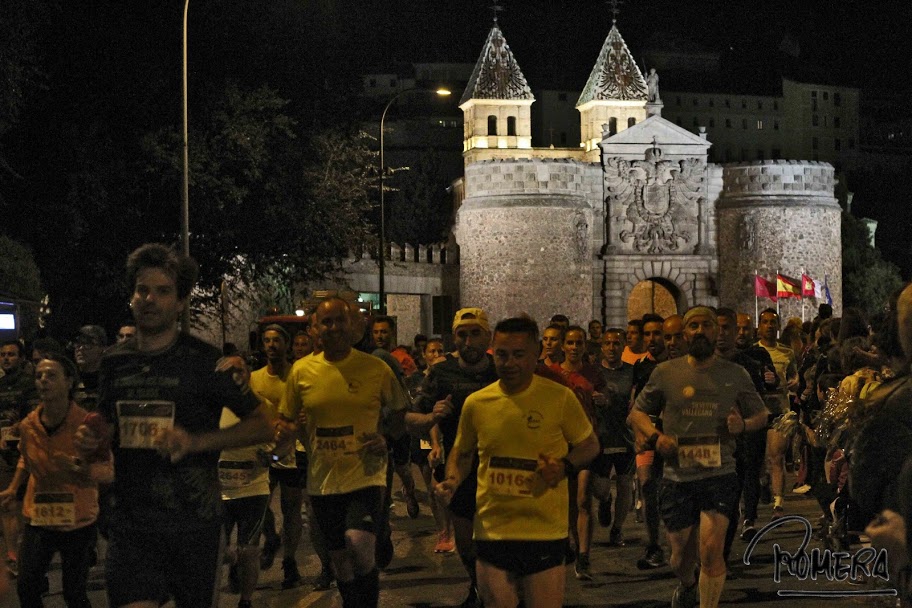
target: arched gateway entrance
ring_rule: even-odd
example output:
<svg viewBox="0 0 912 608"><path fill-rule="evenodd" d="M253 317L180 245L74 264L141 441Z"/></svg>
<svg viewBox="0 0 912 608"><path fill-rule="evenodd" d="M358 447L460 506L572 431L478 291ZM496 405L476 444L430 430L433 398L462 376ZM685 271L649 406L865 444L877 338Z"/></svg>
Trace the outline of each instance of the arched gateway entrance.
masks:
<svg viewBox="0 0 912 608"><path fill-rule="evenodd" d="M685 304L681 300L681 293L677 286L666 279L657 277L651 277L637 283L632 289L627 301L627 319L639 319L645 314L654 313L664 317L679 313Z"/></svg>

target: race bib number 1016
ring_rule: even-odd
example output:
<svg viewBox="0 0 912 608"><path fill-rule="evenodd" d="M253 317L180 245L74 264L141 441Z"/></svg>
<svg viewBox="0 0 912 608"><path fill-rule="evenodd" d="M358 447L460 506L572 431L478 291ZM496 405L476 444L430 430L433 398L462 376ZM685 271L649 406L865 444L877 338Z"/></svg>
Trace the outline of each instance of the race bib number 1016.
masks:
<svg viewBox="0 0 912 608"><path fill-rule="evenodd" d="M521 497L531 497L536 478L537 460L528 459L492 456L489 461L487 476L488 485L491 491L496 494Z"/></svg>
<svg viewBox="0 0 912 608"><path fill-rule="evenodd" d="M116 405L120 439L120 447L138 449L154 449L157 445L159 436L163 431L173 429L174 425L175 403L168 401L118 401Z"/></svg>

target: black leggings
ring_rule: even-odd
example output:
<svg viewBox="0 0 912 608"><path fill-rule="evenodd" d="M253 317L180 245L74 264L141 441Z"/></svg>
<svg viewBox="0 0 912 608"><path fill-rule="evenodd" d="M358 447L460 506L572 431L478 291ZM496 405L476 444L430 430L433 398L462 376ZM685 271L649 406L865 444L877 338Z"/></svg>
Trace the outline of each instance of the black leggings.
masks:
<svg viewBox="0 0 912 608"><path fill-rule="evenodd" d="M72 531L63 531L26 525L19 554L20 573L17 582L17 589L20 605L24 608L34 608L43 606L42 599L43 583L54 553L60 551L62 567L63 597L68 608L79 608L90 607L86 588L91 556L91 549L94 545L97 532L95 523Z"/></svg>

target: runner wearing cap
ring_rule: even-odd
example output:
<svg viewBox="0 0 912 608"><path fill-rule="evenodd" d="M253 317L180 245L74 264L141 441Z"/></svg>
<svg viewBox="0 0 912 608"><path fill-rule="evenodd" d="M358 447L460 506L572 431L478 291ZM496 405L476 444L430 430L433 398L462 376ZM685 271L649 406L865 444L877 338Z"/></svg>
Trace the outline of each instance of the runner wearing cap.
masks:
<svg viewBox="0 0 912 608"><path fill-rule="evenodd" d="M653 446L666 460L658 493L661 515L667 530L672 552L671 565L680 582L672 599L672 607L691 607L714 608L718 605L726 575L723 547L729 516L737 499L737 485L734 456L735 435L765 427L767 412L748 374L741 366L718 357L714 353L718 329L716 313L708 307L700 306L689 309L684 317L684 335L689 355L658 364L627 418L639 440ZM658 431L650 416L662 416L663 432ZM695 570L699 561L700 567L698 590Z"/></svg>
<svg viewBox="0 0 912 608"><path fill-rule="evenodd" d="M438 426L446 458L454 446L463 404L470 394L498 380L493 360L486 352L491 338L490 327L486 313L481 308L463 308L456 312L452 325L456 354L447 354L445 360L433 366L421 385L411 411L406 418L411 429L418 434ZM474 475L468 475L465 480L455 491L448 507L452 518L457 551L472 581L468 596L462 605L466 607L475 606L477 601L477 588L475 563L476 555L472 537L472 523L475 515L477 480ZM442 470L437 469L438 480L442 478Z"/></svg>

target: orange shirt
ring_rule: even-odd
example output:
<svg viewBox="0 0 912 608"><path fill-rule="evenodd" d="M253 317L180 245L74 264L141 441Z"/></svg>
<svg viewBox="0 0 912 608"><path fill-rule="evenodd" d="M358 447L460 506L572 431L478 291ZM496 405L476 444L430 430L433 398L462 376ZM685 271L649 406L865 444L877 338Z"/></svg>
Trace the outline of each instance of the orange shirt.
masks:
<svg viewBox="0 0 912 608"><path fill-rule="evenodd" d="M74 444L75 431L83 422L88 412L72 402L63 424L49 435L40 420L40 414L44 406L40 405L20 423L20 457L18 467L27 470L30 474L23 506L23 515L29 520L33 519L37 495L48 493L72 494L75 514L75 523L71 525L55 525L51 529L62 531L72 531L92 524L98 517L98 483L113 481L113 457L110 453L105 461L84 464L80 472L73 469L78 452Z"/></svg>
<svg viewBox="0 0 912 608"><path fill-rule="evenodd" d="M621 357L622 361L631 365L635 364L638 361L647 357L648 355L648 351L644 351L643 353L637 354L632 351L628 344L624 350Z"/></svg>

